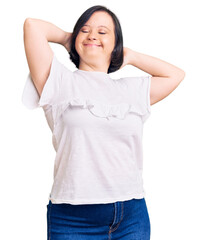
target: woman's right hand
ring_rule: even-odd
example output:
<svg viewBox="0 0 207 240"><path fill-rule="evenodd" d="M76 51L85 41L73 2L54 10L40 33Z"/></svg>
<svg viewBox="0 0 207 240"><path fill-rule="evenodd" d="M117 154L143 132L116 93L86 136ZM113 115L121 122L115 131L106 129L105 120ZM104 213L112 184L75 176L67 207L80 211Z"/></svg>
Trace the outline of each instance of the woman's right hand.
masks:
<svg viewBox="0 0 207 240"><path fill-rule="evenodd" d="M65 40L62 44L66 49L68 52L69 54L71 47L71 39L72 33L68 32L66 32L66 35Z"/></svg>

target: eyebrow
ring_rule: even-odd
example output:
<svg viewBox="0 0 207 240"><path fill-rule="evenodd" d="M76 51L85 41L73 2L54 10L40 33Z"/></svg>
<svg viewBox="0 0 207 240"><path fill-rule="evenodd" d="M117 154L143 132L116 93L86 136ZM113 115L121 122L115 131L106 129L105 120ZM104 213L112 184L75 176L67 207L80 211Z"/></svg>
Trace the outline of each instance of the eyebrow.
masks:
<svg viewBox="0 0 207 240"><path fill-rule="evenodd" d="M106 28L110 31L111 30L107 27L103 25L99 25L98 27L102 27ZM90 25L85 24L85 25L82 26L89 26L90 28Z"/></svg>

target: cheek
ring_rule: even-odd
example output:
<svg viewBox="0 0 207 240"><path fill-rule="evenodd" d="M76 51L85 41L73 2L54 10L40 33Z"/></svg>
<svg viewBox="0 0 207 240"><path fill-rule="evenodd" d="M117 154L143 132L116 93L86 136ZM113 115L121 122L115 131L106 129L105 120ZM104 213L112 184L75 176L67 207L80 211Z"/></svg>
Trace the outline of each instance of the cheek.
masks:
<svg viewBox="0 0 207 240"><path fill-rule="evenodd" d="M78 53L80 46L80 37L77 36L75 42L75 48Z"/></svg>
<svg viewBox="0 0 207 240"><path fill-rule="evenodd" d="M108 46L108 51L111 52L113 51L115 43L113 38L109 39L107 39L104 44Z"/></svg>
<svg viewBox="0 0 207 240"><path fill-rule="evenodd" d="M79 32L76 37L76 43L79 44L83 39L83 37L82 37L80 32Z"/></svg>

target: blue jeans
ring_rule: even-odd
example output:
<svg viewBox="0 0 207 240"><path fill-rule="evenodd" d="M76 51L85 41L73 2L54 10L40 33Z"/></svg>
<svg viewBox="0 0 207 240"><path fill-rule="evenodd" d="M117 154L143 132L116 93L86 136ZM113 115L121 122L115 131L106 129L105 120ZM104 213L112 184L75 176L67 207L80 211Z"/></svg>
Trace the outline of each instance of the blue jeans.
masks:
<svg viewBox="0 0 207 240"><path fill-rule="evenodd" d="M141 199L133 199L125 201L120 201L112 203L102 204L94 204L74 205L66 203L54 204L50 201L47 207L47 239L50 240L150 240L150 221L146 204L145 199Z"/></svg>

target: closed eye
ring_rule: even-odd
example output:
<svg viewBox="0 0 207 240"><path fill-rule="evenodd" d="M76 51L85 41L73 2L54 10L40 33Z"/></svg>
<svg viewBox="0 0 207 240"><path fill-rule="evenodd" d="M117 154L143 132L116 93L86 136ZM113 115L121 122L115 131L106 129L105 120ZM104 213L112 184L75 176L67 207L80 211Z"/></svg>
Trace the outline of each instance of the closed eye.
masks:
<svg viewBox="0 0 207 240"><path fill-rule="evenodd" d="M86 30L82 30L83 33L88 33L88 31ZM104 32L99 32L99 34L107 34Z"/></svg>

